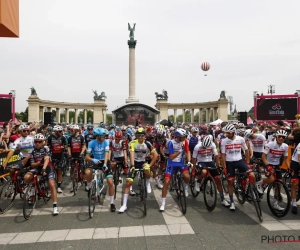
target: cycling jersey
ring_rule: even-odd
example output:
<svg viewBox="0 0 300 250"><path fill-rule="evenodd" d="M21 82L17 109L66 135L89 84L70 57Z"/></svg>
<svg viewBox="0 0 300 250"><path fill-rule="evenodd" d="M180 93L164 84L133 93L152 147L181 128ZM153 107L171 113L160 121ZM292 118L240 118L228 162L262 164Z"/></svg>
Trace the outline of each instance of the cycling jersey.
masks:
<svg viewBox="0 0 300 250"><path fill-rule="evenodd" d="M267 155L267 160L269 164L274 165L280 165L280 159L282 155L287 156L288 154L288 145L284 143L281 143L283 144L279 146L276 141L273 142L269 142L265 147L265 149L263 153Z"/></svg>
<svg viewBox="0 0 300 250"><path fill-rule="evenodd" d="M188 141L186 138L183 142L178 142L174 139L168 142L169 154L170 155L177 153L178 152L182 152L177 157L172 160L170 159L172 158L168 158L168 166L179 166L184 165L184 155L189 152Z"/></svg>
<svg viewBox="0 0 300 250"><path fill-rule="evenodd" d="M132 139L129 133L128 133L123 134L122 132L122 139L121 137L122 141L124 141L126 144L126 146L127 148L129 143Z"/></svg>
<svg viewBox="0 0 300 250"><path fill-rule="evenodd" d="M102 141L104 142L100 142L97 140L93 140L89 143L88 148L86 153L89 154L93 154L95 160L96 159L101 160L103 161L105 158L105 153L108 152L109 152L109 141L107 140Z"/></svg>
<svg viewBox="0 0 300 250"><path fill-rule="evenodd" d="M147 141L145 141L141 144L137 141L139 140L132 140L130 144L130 152L134 152L134 161L137 162L145 162L146 160L146 156L150 153L154 152L155 150L155 149L152 145L152 144Z"/></svg>
<svg viewBox="0 0 300 250"><path fill-rule="evenodd" d="M198 136L191 136L189 140L189 148L190 152L193 152L195 147L199 142L200 140L201 142L200 136L196 135Z"/></svg>
<svg viewBox="0 0 300 250"><path fill-rule="evenodd" d="M213 159L213 153L215 156L218 155L218 152L217 152L215 143L212 143L212 146L209 148L205 148L203 147L201 141L200 143L196 145L193 151L193 158L197 159L197 162L211 162Z"/></svg>
<svg viewBox="0 0 300 250"><path fill-rule="evenodd" d="M26 136L28 137L21 137L15 140L15 141L12 146L12 150L15 150L17 148L19 149L23 156L23 157L27 157L32 151L34 147L34 139L30 136Z"/></svg>
<svg viewBox="0 0 300 250"><path fill-rule="evenodd" d="M154 144L157 152L160 153L160 149L163 144L165 140L165 137L163 136L156 135L154 139Z"/></svg>
<svg viewBox="0 0 300 250"><path fill-rule="evenodd" d="M146 134L145 136L145 140L152 144L153 145L154 144L154 140L155 138L153 134Z"/></svg>
<svg viewBox="0 0 300 250"><path fill-rule="evenodd" d="M43 166L44 162L44 157L46 156L50 156L49 148L45 146L43 146L43 147L39 149L35 148L32 151L30 155L30 162L32 163L41 162L40 165L41 166ZM49 167L50 165L50 160L48 165Z"/></svg>
<svg viewBox="0 0 300 250"><path fill-rule="evenodd" d="M92 134L86 134L84 137L86 145L87 148L89 143L89 142L95 139L94 135Z"/></svg>
<svg viewBox="0 0 300 250"><path fill-rule="evenodd" d="M249 138L250 145L253 149L253 152L263 152L264 150L264 146L266 139L262 134L256 134L256 138L254 139Z"/></svg>
<svg viewBox="0 0 300 250"><path fill-rule="evenodd" d="M124 157L124 150L126 150L127 149L126 144L127 143L121 140L118 142L117 142L114 140L112 140L109 145L109 150L112 152L112 156L113 160L115 158Z"/></svg>
<svg viewBox="0 0 300 250"><path fill-rule="evenodd" d="M292 156L292 161L298 162L299 163L298 157L300 154L300 142L295 149Z"/></svg>
<svg viewBox="0 0 300 250"><path fill-rule="evenodd" d="M221 143L221 153L225 154L226 156L226 161L230 162L242 160L242 147L244 150L248 150L248 148L246 145L244 138L239 136L235 136L234 140L232 140L228 138L223 139Z"/></svg>
<svg viewBox="0 0 300 250"><path fill-rule="evenodd" d="M83 147L85 143L84 141L84 137L81 135L75 136L73 135L69 137L68 142L68 147L70 147L72 157L75 158L79 158L79 157L81 153L82 147Z"/></svg>
<svg viewBox="0 0 300 250"><path fill-rule="evenodd" d="M47 142L49 146L51 149L52 153L52 157L56 159L61 158L62 156L63 149L63 145L66 145L66 141L65 137L61 136L57 137L54 135L50 135L47 140Z"/></svg>
<svg viewBox="0 0 300 250"><path fill-rule="evenodd" d="M165 139L165 140L162 145L163 151L165 155L169 155L169 152L168 143L170 140L169 139Z"/></svg>

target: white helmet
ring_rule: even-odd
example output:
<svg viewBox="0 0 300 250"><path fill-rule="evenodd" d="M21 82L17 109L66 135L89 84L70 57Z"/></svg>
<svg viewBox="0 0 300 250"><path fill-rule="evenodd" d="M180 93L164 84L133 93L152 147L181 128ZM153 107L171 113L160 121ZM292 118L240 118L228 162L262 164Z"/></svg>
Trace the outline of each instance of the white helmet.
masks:
<svg viewBox="0 0 300 250"><path fill-rule="evenodd" d="M238 123L238 127L242 128L245 127L244 123Z"/></svg>
<svg viewBox="0 0 300 250"><path fill-rule="evenodd" d="M170 131L173 131L174 129L174 127L170 127Z"/></svg>
<svg viewBox="0 0 300 250"><path fill-rule="evenodd" d="M53 127L53 131L62 131L63 130L61 126L60 125L56 125Z"/></svg>
<svg viewBox="0 0 300 250"><path fill-rule="evenodd" d="M76 124L72 126L72 130L73 129L79 130L80 129L78 125Z"/></svg>
<svg viewBox="0 0 300 250"><path fill-rule="evenodd" d="M179 127L176 131L175 129L174 135L177 137L185 137L186 135L186 131L184 129L180 128Z"/></svg>
<svg viewBox="0 0 300 250"><path fill-rule="evenodd" d="M34 136L34 141L41 141L45 140L45 138L43 134L39 133Z"/></svg>
<svg viewBox="0 0 300 250"><path fill-rule="evenodd" d="M245 131L244 129L237 129L236 131L238 135L240 134L244 135Z"/></svg>
<svg viewBox="0 0 300 250"><path fill-rule="evenodd" d="M210 139L213 143L213 136L210 134L206 137L210 138Z"/></svg>
<svg viewBox="0 0 300 250"><path fill-rule="evenodd" d="M25 130L29 130L29 126L25 124L23 124L19 126L19 129L20 131Z"/></svg>
<svg viewBox="0 0 300 250"><path fill-rule="evenodd" d="M287 132L284 130L279 130L276 132L276 136L282 136L287 137Z"/></svg>
<svg viewBox="0 0 300 250"><path fill-rule="evenodd" d="M236 129L234 125L233 124L229 124L225 126L224 131L226 132L235 133L236 131Z"/></svg>
<svg viewBox="0 0 300 250"><path fill-rule="evenodd" d="M164 130L162 128L158 127L157 130L157 134L162 135L164 134Z"/></svg>
<svg viewBox="0 0 300 250"><path fill-rule="evenodd" d="M198 128L196 127L192 127L191 130L191 132L198 132Z"/></svg>
<svg viewBox="0 0 300 250"><path fill-rule="evenodd" d="M244 133L244 135L247 139L248 138L252 135L253 135L253 131L251 129L247 129Z"/></svg>
<svg viewBox="0 0 300 250"><path fill-rule="evenodd" d="M206 136L203 140L202 145L204 148L208 148L212 146L212 141L209 136Z"/></svg>

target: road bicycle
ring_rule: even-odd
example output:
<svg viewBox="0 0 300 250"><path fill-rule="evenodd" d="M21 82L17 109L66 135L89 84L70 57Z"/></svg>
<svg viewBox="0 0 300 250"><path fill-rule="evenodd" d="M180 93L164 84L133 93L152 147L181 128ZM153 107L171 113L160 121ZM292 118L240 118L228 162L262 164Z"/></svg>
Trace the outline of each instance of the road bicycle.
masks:
<svg viewBox="0 0 300 250"><path fill-rule="evenodd" d="M43 199L44 203L47 204L51 198L51 193L46 176L41 176L38 174L38 170L34 170L33 173L33 182L29 184L28 185L25 192L25 195L23 203L23 215L26 220L30 218L38 200Z"/></svg>
<svg viewBox="0 0 300 250"><path fill-rule="evenodd" d="M140 196L140 199L143 205L143 213L145 217L147 214L147 206L146 202L147 198L148 193L147 195L146 179L144 173L144 167L143 167L139 169L134 169L134 176L137 176L138 180L138 189L136 192L136 196Z"/></svg>
<svg viewBox="0 0 300 250"><path fill-rule="evenodd" d="M111 161L111 166L114 165L115 165L113 173L114 189L115 190L114 193L114 198L116 199L117 186L121 183L123 182L120 179L122 168L122 162Z"/></svg>
<svg viewBox="0 0 300 250"><path fill-rule="evenodd" d="M72 183L73 191L74 195L76 195L78 190L79 184L79 182L82 186L83 182L83 167L84 167L83 163L83 159L81 158L72 158L72 159L74 162L74 166L72 178Z"/></svg>

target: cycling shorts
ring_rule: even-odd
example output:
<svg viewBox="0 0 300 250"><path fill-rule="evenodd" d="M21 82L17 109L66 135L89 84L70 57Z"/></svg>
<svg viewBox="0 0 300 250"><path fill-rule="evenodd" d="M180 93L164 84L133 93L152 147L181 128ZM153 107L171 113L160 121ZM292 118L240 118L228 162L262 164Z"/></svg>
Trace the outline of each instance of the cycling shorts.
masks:
<svg viewBox="0 0 300 250"><path fill-rule="evenodd" d="M99 164L95 164L93 163L86 166L88 168L96 169L100 169L103 170L105 177L105 178L109 179L107 178L113 178L113 174L109 165L109 164L108 162L106 170L105 172L103 168L104 162L104 161Z"/></svg>
<svg viewBox="0 0 300 250"><path fill-rule="evenodd" d="M214 162L212 161L210 162L198 162L198 166L200 169L202 173L202 169L205 167L214 168L212 169L208 169L211 176L214 177L219 175L219 171Z"/></svg>
<svg viewBox="0 0 300 250"><path fill-rule="evenodd" d="M47 173L46 177L47 181L55 180L54 179L55 175L54 174L53 168L51 166L47 166L46 169L46 173ZM42 167L37 167L39 168L35 168L28 171L32 173L34 173L32 174L37 173L39 175L43 174L42 173Z"/></svg>
<svg viewBox="0 0 300 250"><path fill-rule="evenodd" d="M62 159L58 159L52 158L51 162L56 164L56 169L62 169L63 165L62 167Z"/></svg>
<svg viewBox="0 0 300 250"><path fill-rule="evenodd" d="M115 157L117 158L113 158L112 161L116 161L118 164L119 165L123 168L125 168L124 161L124 157Z"/></svg>
<svg viewBox="0 0 300 250"><path fill-rule="evenodd" d="M180 165L182 166L167 166L166 169L164 177L167 178L171 179L173 175L174 171L181 171L179 172L183 173L188 171L188 167L184 165Z"/></svg>
<svg viewBox="0 0 300 250"><path fill-rule="evenodd" d="M299 163L295 161L291 161L291 163L290 167L293 172L292 171L292 175L291 179L297 179L297 181L300 177L299 175L300 173L300 165Z"/></svg>
<svg viewBox="0 0 300 250"><path fill-rule="evenodd" d="M276 176L276 180L282 180L282 173L279 165L275 165L269 164L269 166L272 166L275 170Z"/></svg>
<svg viewBox="0 0 300 250"><path fill-rule="evenodd" d="M134 165L135 169L139 169L139 170L143 168L143 165L147 162L136 162L135 160ZM133 181L135 177L135 172L130 172L130 170L129 170L127 175L126 178L128 180L129 180Z"/></svg>
<svg viewBox="0 0 300 250"><path fill-rule="evenodd" d="M233 162L226 161L226 167L227 173L228 173L230 177L234 177L235 175L235 169L238 169L240 173L246 172L249 168L247 164L243 161L245 160L241 160L237 161L233 161Z"/></svg>

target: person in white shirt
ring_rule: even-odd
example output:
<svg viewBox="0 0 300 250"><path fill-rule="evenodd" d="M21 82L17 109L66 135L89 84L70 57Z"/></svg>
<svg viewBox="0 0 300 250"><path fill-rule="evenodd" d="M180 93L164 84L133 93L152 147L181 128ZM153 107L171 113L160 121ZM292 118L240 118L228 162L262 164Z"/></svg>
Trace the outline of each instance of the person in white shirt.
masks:
<svg viewBox="0 0 300 250"><path fill-rule="evenodd" d="M244 134L245 139L248 139L250 144L250 147L253 148L253 156L258 159L261 159L263 151L264 151L264 147L266 140L266 138L261 134L254 134L251 129L247 129Z"/></svg>

